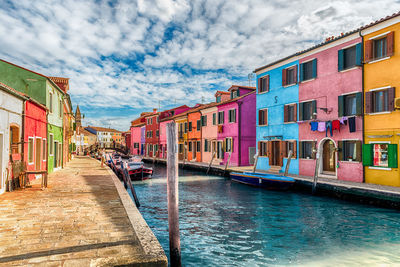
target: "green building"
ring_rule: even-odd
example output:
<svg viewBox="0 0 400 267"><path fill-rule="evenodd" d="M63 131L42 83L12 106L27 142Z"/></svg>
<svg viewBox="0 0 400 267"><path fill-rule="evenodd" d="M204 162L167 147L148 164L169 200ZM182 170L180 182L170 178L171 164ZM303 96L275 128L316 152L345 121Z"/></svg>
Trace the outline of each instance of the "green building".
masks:
<svg viewBox="0 0 400 267"><path fill-rule="evenodd" d="M0 59L0 81L25 94L47 107L49 111L47 117L47 158L48 172L50 173L57 169L62 167L63 154L63 100L65 96L64 92L52 81L46 76Z"/></svg>

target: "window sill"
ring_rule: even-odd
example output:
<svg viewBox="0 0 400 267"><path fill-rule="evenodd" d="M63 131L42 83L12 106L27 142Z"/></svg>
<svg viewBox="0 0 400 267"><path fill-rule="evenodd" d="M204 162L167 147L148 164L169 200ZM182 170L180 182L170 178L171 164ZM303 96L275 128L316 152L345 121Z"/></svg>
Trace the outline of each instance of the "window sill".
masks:
<svg viewBox="0 0 400 267"><path fill-rule="evenodd" d="M284 87L284 88L292 86L297 84L297 82L295 83L284 85L281 86Z"/></svg>
<svg viewBox="0 0 400 267"><path fill-rule="evenodd" d="M356 66L341 70L341 71L338 72L341 73L342 73L350 71L357 69L360 69L361 67L356 65Z"/></svg>
<svg viewBox="0 0 400 267"><path fill-rule="evenodd" d="M288 122L284 122L284 124L293 124L298 122L296 121L292 121Z"/></svg>
<svg viewBox="0 0 400 267"><path fill-rule="evenodd" d="M392 58L390 57L385 57L383 58L375 59L371 61L368 62L368 64L372 64L378 62L386 60Z"/></svg>
<svg viewBox="0 0 400 267"><path fill-rule="evenodd" d="M346 161L342 160L338 162L344 163L357 164L362 163L359 161Z"/></svg>
<svg viewBox="0 0 400 267"><path fill-rule="evenodd" d="M269 90L266 91L262 92L259 92L258 90L258 94L261 95L269 92Z"/></svg>
<svg viewBox="0 0 400 267"><path fill-rule="evenodd" d="M388 171L392 170L392 168L382 167L376 167L370 166L367 168L377 170L388 170Z"/></svg>
<svg viewBox="0 0 400 267"><path fill-rule="evenodd" d="M35 163L31 162L33 163L28 163L28 165L33 165Z"/></svg>
<svg viewBox="0 0 400 267"><path fill-rule="evenodd" d="M258 127L265 127L269 125L267 125L258 125Z"/></svg>
<svg viewBox="0 0 400 267"><path fill-rule="evenodd" d="M310 82L316 80L316 76L315 78L307 79L309 80L304 80L300 82L302 84Z"/></svg>
<svg viewBox="0 0 400 267"><path fill-rule="evenodd" d="M316 160L312 158L306 159L308 158L300 158L298 159L305 160Z"/></svg>
<svg viewBox="0 0 400 267"><path fill-rule="evenodd" d="M366 115L374 115L389 114L393 112L390 111L386 111L382 112L369 113Z"/></svg>

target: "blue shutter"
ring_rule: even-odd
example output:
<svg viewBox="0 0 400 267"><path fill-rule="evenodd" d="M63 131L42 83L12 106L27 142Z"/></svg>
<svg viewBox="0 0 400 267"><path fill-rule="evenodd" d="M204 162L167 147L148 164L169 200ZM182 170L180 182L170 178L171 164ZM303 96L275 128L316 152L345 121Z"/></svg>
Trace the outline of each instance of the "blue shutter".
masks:
<svg viewBox="0 0 400 267"><path fill-rule="evenodd" d="M362 115L363 108L362 101L363 93L361 92L357 93L356 94L356 115L360 116L361 115Z"/></svg>
<svg viewBox="0 0 400 267"><path fill-rule="evenodd" d="M340 117L344 116L344 97L343 95L339 95L338 98L338 117Z"/></svg>
<svg viewBox="0 0 400 267"><path fill-rule="evenodd" d="M301 83L304 79L304 73L303 68L304 70L304 64L302 64L304 63L300 64L299 73L300 71L299 75L300 77L300 81Z"/></svg>
<svg viewBox="0 0 400 267"><path fill-rule="evenodd" d="M338 71L342 71L344 68L344 50L342 49L343 50L338 50Z"/></svg>
<svg viewBox="0 0 400 267"><path fill-rule="evenodd" d="M362 43L360 43L356 45L356 64L357 66L361 66L362 64Z"/></svg>
<svg viewBox="0 0 400 267"><path fill-rule="evenodd" d="M316 78L317 76L317 59L314 59L312 63L313 71L312 75L313 73L313 78Z"/></svg>

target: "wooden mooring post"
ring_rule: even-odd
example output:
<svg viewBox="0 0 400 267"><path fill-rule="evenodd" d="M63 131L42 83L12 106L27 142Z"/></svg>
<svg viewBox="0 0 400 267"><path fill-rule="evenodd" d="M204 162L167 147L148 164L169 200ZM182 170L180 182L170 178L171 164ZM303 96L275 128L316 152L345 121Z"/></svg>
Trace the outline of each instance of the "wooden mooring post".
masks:
<svg viewBox="0 0 400 267"><path fill-rule="evenodd" d="M259 158L258 154L258 152L255 156L255 162L253 168L253 173L255 173L258 161L258 156Z"/></svg>
<svg viewBox="0 0 400 267"><path fill-rule="evenodd" d="M179 202L178 195L179 197L178 184L178 173L179 169L178 162L177 131L176 124L173 122L167 124L167 183L168 205L168 212L169 234L170 258L170 263L172 267L181 267L180 233L179 235L179 207L178 209Z"/></svg>
<svg viewBox="0 0 400 267"><path fill-rule="evenodd" d="M224 175L225 175L227 168L230 162L231 157L231 153L233 152L229 152L229 154L224 170Z"/></svg>
<svg viewBox="0 0 400 267"><path fill-rule="evenodd" d="M314 195L316 193L317 181L319 169L320 163L320 156L318 152L316 155L316 164L315 168L314 177L312 188L312 194Z"/></svg>
<svg viewBox="0 0 400 267"><path fill-rule="evenodd" d="M290 150L288 156L288 158L285 169L284 176L287 176L289 169L293 153L292 150Z"/></svg>

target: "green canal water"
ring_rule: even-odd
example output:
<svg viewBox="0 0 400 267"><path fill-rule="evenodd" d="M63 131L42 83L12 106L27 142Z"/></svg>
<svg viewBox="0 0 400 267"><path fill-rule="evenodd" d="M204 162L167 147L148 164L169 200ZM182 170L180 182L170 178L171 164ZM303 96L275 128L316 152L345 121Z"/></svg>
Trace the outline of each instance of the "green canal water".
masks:
<svg viewBox="0 0 400 267"><path fill-rule="evenodd" d="M179 196L180 230L182 261L183 266L350 266L387 266L400 265L400 213L395 210L378 208L334 199L291 192L278 192L263 190L232 182L227 179L215 176L205 176L204 174L181 170L179 181ZM153 179L142 182L135 182L134 185L141 204L140 211L169 257L166 182L166 167L156 165Z"/></svg>

